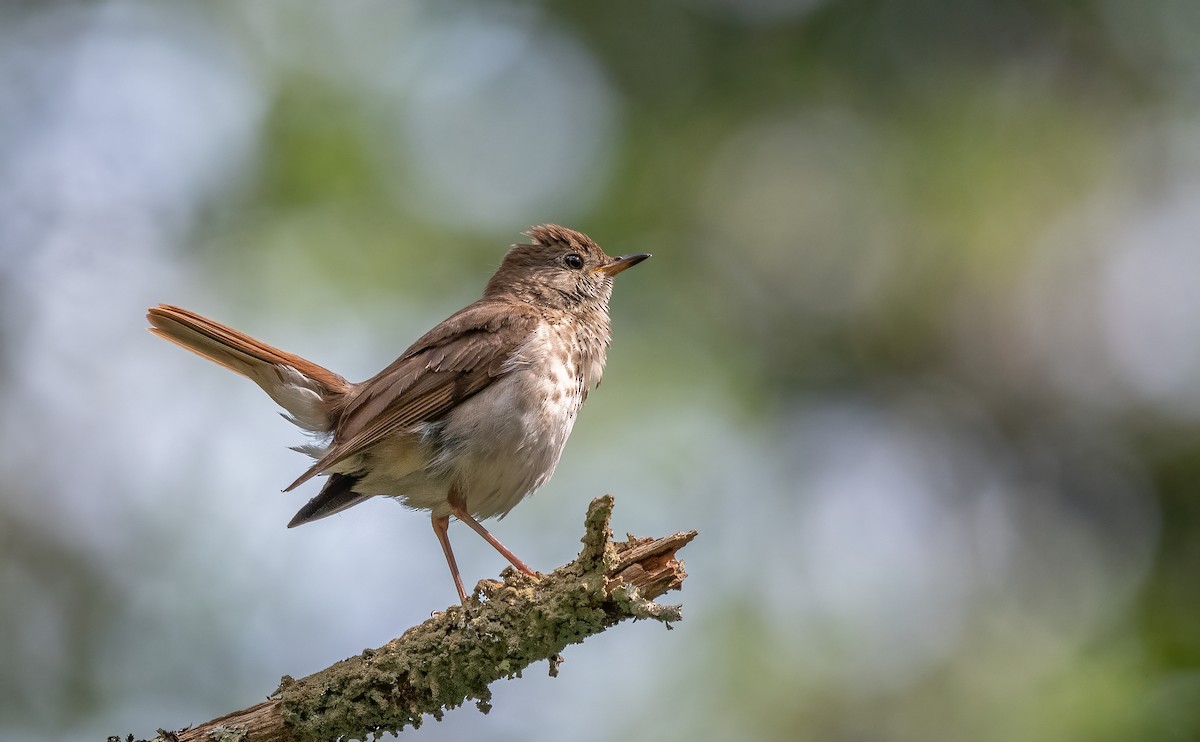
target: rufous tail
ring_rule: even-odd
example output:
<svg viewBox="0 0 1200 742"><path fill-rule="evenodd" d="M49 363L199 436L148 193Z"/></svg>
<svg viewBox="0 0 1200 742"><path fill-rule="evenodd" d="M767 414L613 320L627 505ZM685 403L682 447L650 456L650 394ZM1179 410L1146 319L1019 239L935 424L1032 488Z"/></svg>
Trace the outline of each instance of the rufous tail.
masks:
<svg viewBox="0 0 1200 742"><path fill-rule="evenodd" d="M353 385L341 376L307 360L265 344L243 333L182 308L168 305L159 305L148 310L147 318L151 325L150 332L227 368L254 381L288 412L293 422L314 432L329 432L332 426L332 412L340 399L353 389Z"/></svg>

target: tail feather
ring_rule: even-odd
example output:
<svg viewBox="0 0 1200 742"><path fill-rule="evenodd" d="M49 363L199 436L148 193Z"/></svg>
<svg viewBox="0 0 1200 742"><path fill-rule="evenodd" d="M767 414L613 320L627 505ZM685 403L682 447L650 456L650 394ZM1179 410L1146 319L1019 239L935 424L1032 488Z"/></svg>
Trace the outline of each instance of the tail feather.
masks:
<svg viewBox="0 0 1200 742"><path fill-rule="evenodd" d="M290 528L327 517L353 506L370 498L370 495L365 495L352 491L362 476L335 473L331 475L317 496L313 497L293 518L288 524Z"/></svg>
<svg viewBox="0 0 1200 742"><path fill-rule="evenodd" d="M167 304L148 309L147 319L152 333L254 381L289 413L289 418L302 427L317 432L328 432L332 424L332 411L338 401L354 387L344 378L314 363L261 342L243 333L184 309Z"/></svg>

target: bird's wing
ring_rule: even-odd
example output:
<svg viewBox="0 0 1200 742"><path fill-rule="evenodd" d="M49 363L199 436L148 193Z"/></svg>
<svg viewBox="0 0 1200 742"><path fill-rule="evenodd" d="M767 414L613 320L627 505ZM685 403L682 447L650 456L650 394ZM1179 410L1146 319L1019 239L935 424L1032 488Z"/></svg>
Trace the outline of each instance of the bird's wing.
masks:
<svg viewBox="0 0 1200 742"><path fill-rule="evenodd" d="M452 316L418 340L395 361L374 377L359 385L356 393L339 415L330 447L307 471L286 489L292 489L350 456L364 451L394 433L408 429L416 423L437 419L463 400L479 392L509 370L507 362L537 327L537 315L511 305L481 299Z"/></svg>

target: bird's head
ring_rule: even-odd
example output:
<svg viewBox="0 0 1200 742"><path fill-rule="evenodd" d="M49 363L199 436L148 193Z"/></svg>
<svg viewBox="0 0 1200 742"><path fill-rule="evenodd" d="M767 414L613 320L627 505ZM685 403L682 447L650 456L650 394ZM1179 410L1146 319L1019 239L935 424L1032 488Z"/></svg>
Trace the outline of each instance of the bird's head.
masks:
<svg viewBox="0 0 1200 742"><path fill-rule="evenodd" d="M632 254L614 258L607 255L588 235L557 225L540 225L524 233L532 239L530 243L515 245L506 255L485 289L485 296L513 296L559 309L569 310L598 305L606 309L611 294L614 276L648 258L649 254Z"/></svg>

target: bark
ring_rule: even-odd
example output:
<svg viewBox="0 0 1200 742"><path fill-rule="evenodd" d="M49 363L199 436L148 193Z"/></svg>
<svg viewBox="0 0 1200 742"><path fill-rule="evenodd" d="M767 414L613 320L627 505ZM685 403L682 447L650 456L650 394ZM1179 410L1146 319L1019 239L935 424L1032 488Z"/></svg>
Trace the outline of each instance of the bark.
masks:
<svg viewBox="0 0 1200 742"><path fill-rule="evenodd" d="M593 500L586 516L582 550L576 560L536 579L509 569L502 573L503 582L482 580L467 605L450 607L378 649L370 649L297 681L285 675L276 691L264 702L187 729L172 732L161 729L153 742L310 742L340 739L364 739L419 726L428 715L440 720L444 712L473 700L484 713L490 708L490 682L516 676L537 660L548 660L551 675L556 675L562 649L629 619L654 619L667 625L681 619L681 607L655 604L653 598L682 585L687 573L675 554L697 534L683 531L660 539L635 539L614 543L609 525L614 498L607 496Z"/></svg>

